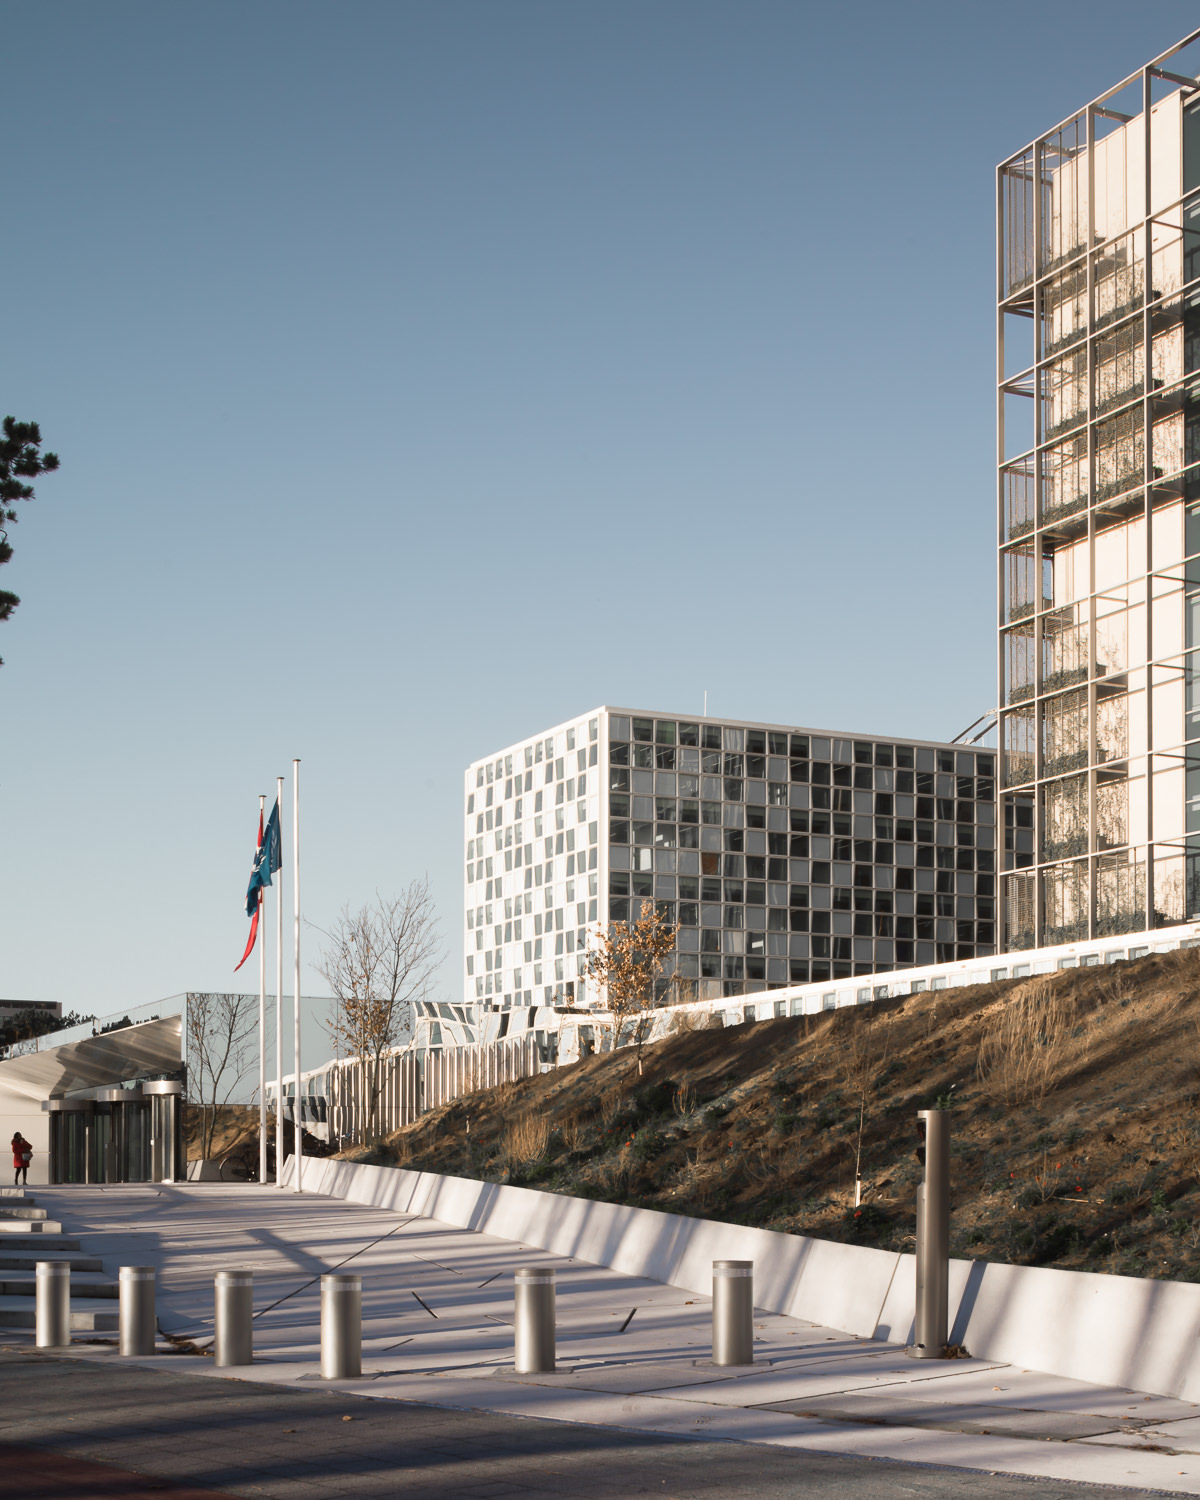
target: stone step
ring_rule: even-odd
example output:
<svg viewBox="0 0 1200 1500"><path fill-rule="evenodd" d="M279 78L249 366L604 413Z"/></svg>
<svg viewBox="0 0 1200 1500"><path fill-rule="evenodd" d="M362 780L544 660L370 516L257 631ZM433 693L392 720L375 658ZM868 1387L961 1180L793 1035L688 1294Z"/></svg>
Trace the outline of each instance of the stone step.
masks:
<svg viewBox="0 0 1200 1500"><path fill-rule="evenodd" d="M6 1243L0 1238L0 1256L21 1256L34 1261L57 1258L69 1258L70 1254L81 1250L81 1243L77 1238L69 1237L53 1232L37 1233L36 1244L17 1243L11 1239Z"/></svg>
<svg viewBox="0 0 1200 1500"><path fill-rule="evenodd" d="M0 1210L5 1211L13 1208L30 1207L36 1207L37 1200L33 1196L23 1195L10 1189L0 1197Z"/></svg>
<svg viewBox="0 0 1200 1500"><path fill-rule="evenodd" d="M94 1299L119 1299L118 1283L76 1274L73 1266L70 1287L72 1302L77 1298ZM17 1296L32 1297L36 1296L36 1272L28 1276L4 1275L0 1282L0 1298Z"/></svg>
<svg viewBox="0 0 1200 1500"><path fill-rule="evenodd" d="M102 1272L104 1268L101 1258L80 1253L77 1248L46 1248L43 1252L41 1240L39 1240L39 1255L9 1252L0 1246L0 1276L23 1271L35 1271L38 1261L50 1259L69 1262L73 1272ZM51 1241L53 1237L47 1236L46 1240Z"/></svg>
<svg viewBox="0 0 1200 1500"><path fill-rule="evenodd" d="M0 1234L33 1234L60 1235L62 1231L61 1222L46 1219L34 1220L19 1218L6 1218L0 1215Z"/></svg>
<svg viewBox="0 0 1200 1500"><path fill-rule="evenodd" d="M71 1299L70 1327L73 1332L99 1332L116 1331L119 1326L119 1314L109 1299ZM0 1328L15 1329L30 1329L36 1327L36 1309L31 1299L24 1296L0 1295Z"/></svg>
<svg viewBox="0 0 1200 1500"><path fill-rule="evenodd" d="M47 1209L31 1206L11 1206L7 1203L0 1204L0 1217L16 1220L38 1221L47 1219Z"/></svg>

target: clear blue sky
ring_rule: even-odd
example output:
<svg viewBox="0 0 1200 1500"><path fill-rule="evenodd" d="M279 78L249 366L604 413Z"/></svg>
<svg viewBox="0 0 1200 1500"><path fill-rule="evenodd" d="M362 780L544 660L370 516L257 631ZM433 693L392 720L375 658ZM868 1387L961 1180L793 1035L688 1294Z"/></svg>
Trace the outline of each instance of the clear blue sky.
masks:
<svg viewBox="0 0 1200 1500"><path fill-rule="evenodd" d="M513 739L608 700L713 714L947 738L993 703L993 165L1196 25L1195 5L1169 2L835 4L694 0L154 3L4 3L5 127L3 410L37 422L64 463L22 515L2 582L24 601L0 634L4 874L0 993L98 1011L234 983L257 794L302 756L304 910L314 923L428 872L452 952L443 982L458 984L462 768Z"/></svg>

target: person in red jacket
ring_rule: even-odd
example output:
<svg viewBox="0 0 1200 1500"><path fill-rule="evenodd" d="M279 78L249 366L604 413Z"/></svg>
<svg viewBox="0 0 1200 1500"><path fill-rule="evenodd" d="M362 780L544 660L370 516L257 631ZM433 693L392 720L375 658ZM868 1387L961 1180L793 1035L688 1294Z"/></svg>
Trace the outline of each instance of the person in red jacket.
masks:
<svg viewBox="0 0 1200 1500"><path fill-rule="evenodd" d="M18 1131L14 1135L11 1142L13 1154L14 1174L14 1185L27 1184L27 1172L32 1156L32 1146Z"/></svg>

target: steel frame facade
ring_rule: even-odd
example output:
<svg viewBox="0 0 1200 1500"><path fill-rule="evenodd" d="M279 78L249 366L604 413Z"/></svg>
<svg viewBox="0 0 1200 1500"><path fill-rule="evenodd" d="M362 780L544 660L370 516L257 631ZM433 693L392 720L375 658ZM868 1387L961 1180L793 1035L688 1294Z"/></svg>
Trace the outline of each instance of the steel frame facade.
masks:
<svg viewBox="0 0 1200 1500"><path fill-rule="evenodd" d="M1186 67L1200 68L1198 30L1000 164L997 170L997 351L998 681L1004 947L1018 950L1176 924L1200 913L1200 539L1200 370L1200 83L1167 64L1192 48Z"/></svg>

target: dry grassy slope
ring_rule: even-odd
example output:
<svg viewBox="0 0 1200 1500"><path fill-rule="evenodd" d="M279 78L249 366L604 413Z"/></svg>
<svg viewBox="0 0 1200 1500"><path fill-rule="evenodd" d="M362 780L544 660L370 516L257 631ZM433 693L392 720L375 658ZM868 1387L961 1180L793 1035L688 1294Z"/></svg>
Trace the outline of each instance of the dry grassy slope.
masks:
<svg viewBox="0 0 1200 1500"><path fill-rule="evenodd" d="M899 1248L911 1247L918 1165L915 1111L942 1101L953 1110L953 1252L969 1257L1200 1280L1200 949L1099 968L918 995L859 1009L677 1035L645 1050L643 1075L630 1049L462 1099L423 1118L374 1151L348 1155L826 1237ZM864 1098L863 1207L854 1211L853 1185L860 1105Z"/></svg>

